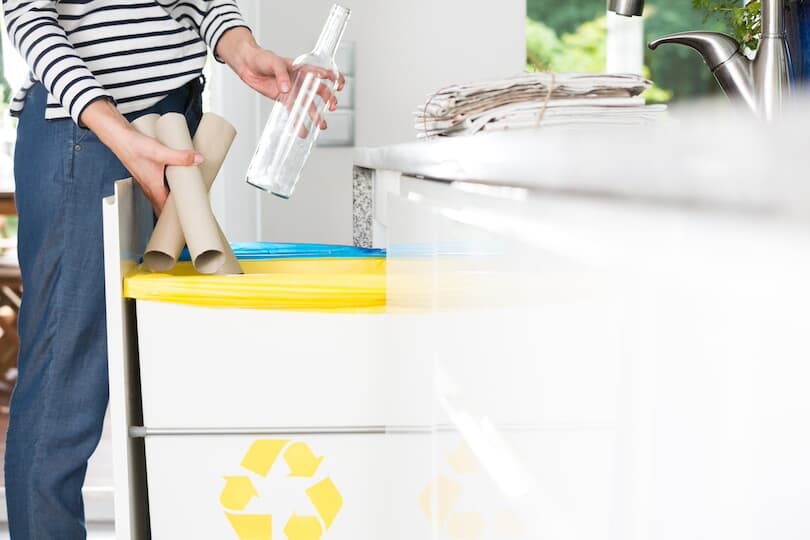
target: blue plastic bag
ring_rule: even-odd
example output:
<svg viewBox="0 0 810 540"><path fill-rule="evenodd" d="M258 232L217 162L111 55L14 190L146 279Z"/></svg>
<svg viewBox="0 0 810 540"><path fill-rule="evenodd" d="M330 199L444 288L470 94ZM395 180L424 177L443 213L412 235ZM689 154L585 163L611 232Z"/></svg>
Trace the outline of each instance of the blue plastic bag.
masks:
<svg viewBox="0 0 810 540"><path fill-rule="evenodd" d="M258 242L247 242L245 243L233 243L232 248L237 259L241 261L257 261L281 259L346 258L386 258L386 251L382 249L371 249L337 245L318 244ZM180 261L190 261L190 256L186 247L181 255Z"/></svg>

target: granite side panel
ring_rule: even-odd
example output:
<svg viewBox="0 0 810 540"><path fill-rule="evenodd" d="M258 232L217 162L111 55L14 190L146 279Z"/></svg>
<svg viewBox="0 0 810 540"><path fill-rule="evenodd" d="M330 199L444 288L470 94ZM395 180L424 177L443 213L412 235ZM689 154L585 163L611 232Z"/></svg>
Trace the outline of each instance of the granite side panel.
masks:
<svg viewBox="0 0 810 540"><path fill-rule="evenodd" d="M353 244L358 247L369 248L373 247L373 207L374 171L370 169L355 167L353 177Z"/></svg>

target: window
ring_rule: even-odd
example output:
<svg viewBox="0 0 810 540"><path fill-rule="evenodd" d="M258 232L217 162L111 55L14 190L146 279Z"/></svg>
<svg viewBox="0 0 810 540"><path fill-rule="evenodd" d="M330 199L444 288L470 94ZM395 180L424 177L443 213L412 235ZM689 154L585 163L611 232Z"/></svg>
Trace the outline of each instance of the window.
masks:
<svg viewBox="0 0 810 540"><path fill-rule="evenodd" d="M657 84L647 95L648 101L659 102L680 101L718 94L721 90L697 53L685 47L677 46L664 46L655 51L646 50L645 43L656 37L671 33L690 30L732 32L724 23L707 20L704 11L694 8L692 0L647 0L644 19L608 18L604 0L569 0L563 3L556 0L527 0L527 61L529 69L540 70L601 72L618 58L607 59L609 55L620 55L618 65L626 66L622 60L643 54L644 74ZM628 35L616 36L617 31Z"/></svg>

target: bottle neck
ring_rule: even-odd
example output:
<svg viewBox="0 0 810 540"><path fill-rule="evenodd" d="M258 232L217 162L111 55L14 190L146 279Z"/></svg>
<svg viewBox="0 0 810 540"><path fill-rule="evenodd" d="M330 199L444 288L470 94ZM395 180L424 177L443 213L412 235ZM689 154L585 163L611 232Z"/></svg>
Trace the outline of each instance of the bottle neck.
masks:
<svg viewBox="0 0 810 540"><path fill-rule="evenodd" d="M332 10L319 38L315 48L314 53L320 56L325 56L334 58L341 41L351 14L351 11L343 6L335 5Z"/></svg>

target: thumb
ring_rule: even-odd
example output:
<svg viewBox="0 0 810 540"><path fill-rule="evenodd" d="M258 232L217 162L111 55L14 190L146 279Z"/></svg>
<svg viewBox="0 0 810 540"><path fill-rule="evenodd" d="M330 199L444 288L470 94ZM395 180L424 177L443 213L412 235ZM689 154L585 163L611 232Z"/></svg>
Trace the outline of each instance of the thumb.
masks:
<svg viewBox="0 0 810 540"><path fill-rule="evenodd" d="M277 83L279 88L284 94L291 90L291 80L287 62L283 58L274 55L272 64Z"/></svg>
<svg viewBox="0 0 810 540"><path fill-rule="evenodd" d="M204 161L204 157L200 154L191 150L175 150L165 146L163 146L158 156L159 161L166 165L181 166L190 166L202 164Z"/></svg>
<svg viewBox="0 0 810 540"><path fill-rule="evenodd" d="M259 54L255 55L252 59L254 70L259 74L265 76L273 76L278 87L282 94L289 92L291 88L290 65L288 61L272 52L267 50L262 50Z"/></svg>

